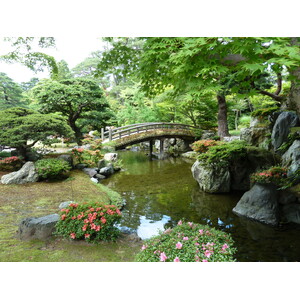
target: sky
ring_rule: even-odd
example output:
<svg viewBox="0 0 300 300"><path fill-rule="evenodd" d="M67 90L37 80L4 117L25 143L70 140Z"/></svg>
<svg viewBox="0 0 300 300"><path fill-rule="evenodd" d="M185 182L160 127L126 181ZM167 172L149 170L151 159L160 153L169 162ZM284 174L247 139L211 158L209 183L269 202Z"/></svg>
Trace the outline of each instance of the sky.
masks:
<svg viewBox="0 0 300 300"><path fill-rule="evenodd" d="M55 37L56 43L56 48L50 49L42 49L40 51L53 56L57 61L64 60L68 63L69 68L71 69L81 62L90 55L90 53L97 50L101 50L103 44L100 37L90 36L69 36L61 37L63 36ZM17 83L25 82L29 81L32 77L44 78L48 78L49 74L46 68L44 72L35 73L28 68L18 63L8 64L0 61L0 72L5 73ZM0 55L7 53L8 49L6 43L1 40L4 40L0 38Z"/></svg>

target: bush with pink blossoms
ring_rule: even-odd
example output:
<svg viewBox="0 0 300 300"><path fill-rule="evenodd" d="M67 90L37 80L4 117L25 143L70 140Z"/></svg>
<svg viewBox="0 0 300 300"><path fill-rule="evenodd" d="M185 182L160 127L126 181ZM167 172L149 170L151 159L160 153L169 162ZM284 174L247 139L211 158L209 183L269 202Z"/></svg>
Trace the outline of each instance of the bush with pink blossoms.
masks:
<svg viewBox="0 0 300 300"><path fill-rule="evenodd" d="M234 256L236 249L233 245L233 241L230 235L221 231L215 229L208 226L198 224L190 222L185 222L179 221L177 226L171 229L170 228L161 233L157 236L145 241L140 251L136 256L136 261L143 262L231 262L235 261Z"/></svg>

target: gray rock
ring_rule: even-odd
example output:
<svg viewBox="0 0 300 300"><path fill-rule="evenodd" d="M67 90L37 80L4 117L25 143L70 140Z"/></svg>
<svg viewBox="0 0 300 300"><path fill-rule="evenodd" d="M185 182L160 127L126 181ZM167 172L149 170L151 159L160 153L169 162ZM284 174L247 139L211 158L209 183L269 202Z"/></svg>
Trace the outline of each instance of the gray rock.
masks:
<svg viewBox="0 0 300 300"><path fill-rule="evenodd" d="M10 173L2 176L1 181L2 184L21 184L28 183L37 182L39 178L39 176L35 168L35 166L33 162L30 161L25 163L21 169L15 172Z"/></svg>
<svg viewBox="0 0 300 300"><path fill-rule="evenodd" d="M73 160L71 155L64 154L62 155L61 155L57 157L58 159L66 161L73 169L74 164L73 166Z"/></svg>
<svg viewBox="0 0 300 300"><path fill-rule="evenodd" d="M113 166L110 164L108 165L107 166L107 167L102 168L99 170L99 174L103 175L107 177L113 174L114 172Z"/></svg>
<svg viewBox="0 0 300 300"><path fill-rule="evenodd" d="M282 210L283 214L283 219L285 222L289 222L293 223L300 224L300 204L298 203L290 203L292 204L284 205L284 206Z"/></svg>
<svg viewBox="0 0 300 300"><path fill-rule="evenodd" d="M293 127L297 126L299 123L299 119L296 113L295 112L285 111L280 114L277 119L275 123L273 128L271 137L273 146L275 151L285 142L290 131L290 128Z"/></svg>
<svg viewBox="0 0 300 300"><path fill-rule="evenodd" d="M289 149L284 153L282 157L282 161L284 165L289 167L288 173L288 177L289 176L296 172L300 167L300 140L295 140Z"/></svg>
<svg viewBox="0 0 300 300"><path fill-rule="evenodd" d="M298 200L297 196L293 193L288 191L289 190L281 190L279 193L279 198L278 200L279 204L285 205L287 204L296 203Z"/></svg>
<svg viewBox="0 0 300 300"><path fill-rule="evenodd" d="M197 157L198 155L199 154L194 151L189 151L181 154L182 157L191 159L195 160Z"/></svg>
<svg viewBox="0 0 300 300"><path fill-rule="evenodd" d="M83 164L79 163L75 165L75 168L81 170L88 167L88 165L87 164Z"/></svg>
<svg viewBox="0 0 300 300"><path fill-rule="evenodd" d="M214 131L210 130L204 130L202 134L201 139L205 140L210 139L216 136L218 134Z"/></svg>
<svg viewBox="0 0 300 300"><path fill-rule="evenodd" d="M75 202L73 201L67 201L60 203L59 208L59 209L63 209L68 207L69 205L70 204Z"/></svg>
<svg viewBox="0 0 300 300"><path fill-rule="evenodd" d="M53 233L55 229L55 225L58 221L59 219L59 215L57 214L51 214L53 215L49 215L38 218L27 218L21 221L18 232L19 238L23 240L38 239L44 240L47 239L52 236L52 232Z"/></svg>
<svg viewBox="0 0 300 300"><path fill-rule="evenodd" d="M100 180L107 178L105 176L100 174L96 174L95 177Z"/></svg>
<svg viewBox="0 0 300 300"><path fill-rule="evenodd" d="M98 165L98 169L100 170L102 168L106 167L106 161L104 159L100 159L102 160L99 160Z"/></svg>
<svg viewBox="0 0 300 300"><path fill-rule="evenodd" d="M204 191L210 193L222 193L230 191L230 174L228 168L224 168L215 166L215 167L206 166L202 164L197 160L193 165L191 170L194 178L199 184L200 188Z"/></svg>
<svg viewBox="0 0 300 300"><path fill-rule="evenodd" d="M91 178L95 176L97 174L97 170L96 172L95 168L85 168L84 167L83 172L90 176Z"/></svg>
<svg viewBox="0 0 300 300"><path fill-rule="evenodd" d="M265 185L256 183L251 189L245 193L237 204L233 209L233 212L240 216L242 216L270 225L276 226L279 222L279 215L278 196L279 194L275 186L271 185Z"/></svg>

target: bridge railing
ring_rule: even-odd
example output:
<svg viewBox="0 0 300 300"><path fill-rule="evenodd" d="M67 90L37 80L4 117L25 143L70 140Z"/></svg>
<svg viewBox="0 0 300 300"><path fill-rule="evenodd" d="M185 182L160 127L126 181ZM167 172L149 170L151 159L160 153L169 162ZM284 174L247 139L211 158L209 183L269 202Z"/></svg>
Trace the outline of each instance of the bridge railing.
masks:
<svg viewBox="0 0 300 300"><path fill-rule="evenodd" d="M102 140L108 139L110 141L122 138L123 137L142 132L147 132L148 130L159 129L176 129L191 130L199 128L194 126L178 123L154 122L150 123L151 122L147 123L141 123L133 124L116 128L111 128L107 131L102 130L101 132L101 136Z"/></svg>

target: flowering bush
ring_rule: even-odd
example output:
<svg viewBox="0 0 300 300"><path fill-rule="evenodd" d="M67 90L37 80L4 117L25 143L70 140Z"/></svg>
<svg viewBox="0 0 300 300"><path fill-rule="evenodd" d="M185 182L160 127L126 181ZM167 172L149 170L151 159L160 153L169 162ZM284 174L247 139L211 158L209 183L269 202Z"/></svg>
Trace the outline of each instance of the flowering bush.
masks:
<svg viewBox="0 0 300 300"><path fill-rule="evenodd" d="M278 186L282 186L286 183L287 173L287 168L281 167L272 167L272 168L255 173L252 174L250 178L252 183L263 183L270 184L270 183L274 184Z"/></svg>
<svg viewBox="0 0 300 300"><path fill-rule="evenodd" d="M39 160L35 163L35 167L40 177L44 179L57 179L65 177L68 177L68 172L71 168L69 164L66 161L58 159L52 158L48 158Z"/></svg>
<svg viewBox="0 0 300 300"><path fill-rule="evenodd" d="M82 204L72 203L66 208L60 210L60 219L56 225L56 235L78 240L83 239L96 242L102 240L115 240L119 235L119 229L114 225L121 219L121 212L115 205L103 205L98 202L91 202Z"/></svg>
<svg viewBox="0 0 300 300"><path fill-rule="evenodd" d="M102 148L102 140L100 139L96 139L93 137L89 135L86 135L82 142L86 145L87 144L89 144L92 151L93 150L101 150Z"/></svg>
<svg viewBox="0 0 300 300"><path fill-rule="evenodd" d="M215 146L220 144L220 142L219 141L211 140L199 140L191 144L191 148L196 152L201 153L205 153L211 146Z"/></svg>
<svg viewBox="0 0 300 300"><path fill-rule="evenodd" d="M22 165L22 161L20 157L14 156L10 156L12 157L7 157L1 160L0 161L0 170L7 171L15 170L20 168Z"/></svg>
<svg viewBox="0 0 300 300"><path fill-rule="evenodd" d="M144 242L140 252L136 256L136 260L142 262L156 262L160 261L167 262L230 262L234 261L233 254L237 251L233 246L233 242L230 235L218 230L202 225L189 222L185 222L179 221L177 226L172 229L168 229L156 236Z"/></svg>
<svg viewBox="0 0 300 300"><path fill-rule="evenodd" d="M103 158L103 156L100 151L101 150L86 150L82 148L74 148L73 150L72 148L72 153L73 159L75 163L82 163L86 164L90 167L95 167L99 161L99 160Z"/></svg>

